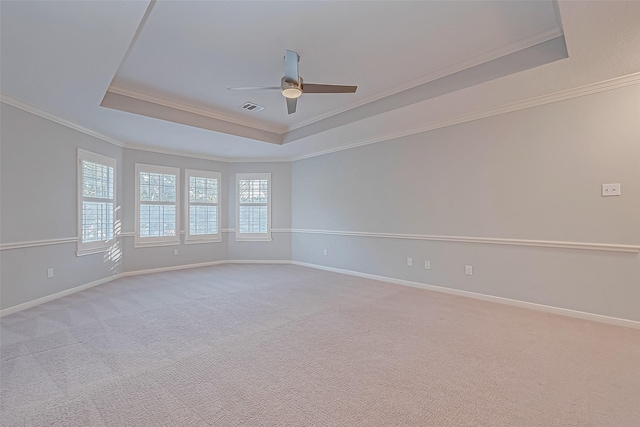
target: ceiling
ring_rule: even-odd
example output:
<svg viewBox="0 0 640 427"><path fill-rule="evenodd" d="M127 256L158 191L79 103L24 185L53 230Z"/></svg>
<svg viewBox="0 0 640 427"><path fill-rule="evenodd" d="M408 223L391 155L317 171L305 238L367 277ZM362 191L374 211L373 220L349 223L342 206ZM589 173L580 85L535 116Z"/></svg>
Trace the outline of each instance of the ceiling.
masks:
<svg viewBox="0 0 640 427"><path fill-rule="evenodd" d="M6 103L40 112L126 146L187 153L229 159L295 159L397 134L498 106L640 71L637 24L640 20L640 2L557 2L543 0L511 2L328 1L282 2L275 1L39 2L0 1L1 31L0 91ZM288 116L284 99L278 91L234 92L226 89L232 86L277 86L284 72L282 59L286 48L300 53L300 74L306 82L359 85L356 94L302 94L296 113ZM249 112L238 108L247 101L266 107L260 112Z"/></svg>

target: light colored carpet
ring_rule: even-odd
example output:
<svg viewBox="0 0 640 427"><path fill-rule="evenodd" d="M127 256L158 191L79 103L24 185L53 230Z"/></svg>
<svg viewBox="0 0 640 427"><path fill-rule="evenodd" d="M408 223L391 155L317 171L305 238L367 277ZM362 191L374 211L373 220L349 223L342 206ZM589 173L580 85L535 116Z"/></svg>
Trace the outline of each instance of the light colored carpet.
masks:
<svg viewBox="0 0 640 427"><path fill-rule="evenodd" d="M554 426L640 426L640 331L579 320L290 265L224 265L120 279L1 319L1 425L6 426Z"/></svg>

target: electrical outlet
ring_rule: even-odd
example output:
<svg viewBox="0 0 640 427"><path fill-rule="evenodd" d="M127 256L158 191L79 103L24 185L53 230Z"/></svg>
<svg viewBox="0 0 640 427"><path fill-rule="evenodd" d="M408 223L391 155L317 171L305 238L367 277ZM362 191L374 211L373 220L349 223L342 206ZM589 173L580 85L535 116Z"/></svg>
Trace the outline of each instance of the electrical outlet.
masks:
<svg viewBox="0 0 640 427"><path fill-rule="evenodd" d="M47 277L49 278L53 278L54 276L54 269L52 268L48 268L47 273Z"/></svg>
<svg viewBox="0 0 640 427"><path fill-rule="evenodd" d="M465 274L467 275L471 275L473 274L473 270L472 266L468 265L466 265L465 268Z"/></svg>
<svg viewBox="0 0 640 427"><path fill-rule="evenodd" d="M407 258L407 266L412 266L412 262L413 262L412 258Z"/></svg>
<svg viewBox="0 0 640 427"><path fill-rule="evenodd" d="M603 197L610 196L620 196L621 194L621 187L620 183L615 183L613 184L602 184L602 195Z"/></svg>
<svg viewBox="0 0 640 427"><path fill-rule="evenodd" d="M173 254L175 256L177 256L179 254L179 250L178 249L174 249Z"/></svg>
<svg viewBox="0 0 640 427"><path fill-rule="evenodd" d="M323 255L326 256L328 255L328 250L326 249L323 250Z"/></svg>
<svg viewBox="0 0 640 427"><path fill-rule="evenodd" d="M424 263L424 267L426 270L430 270L431 268L431 266L430 261L425 261Z"/></svg>

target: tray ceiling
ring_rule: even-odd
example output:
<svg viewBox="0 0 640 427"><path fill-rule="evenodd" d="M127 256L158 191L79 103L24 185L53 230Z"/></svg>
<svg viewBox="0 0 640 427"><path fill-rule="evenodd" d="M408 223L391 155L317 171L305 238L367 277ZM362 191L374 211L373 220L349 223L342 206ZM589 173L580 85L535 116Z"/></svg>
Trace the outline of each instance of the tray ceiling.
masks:
<svg viewBox="0 0 640 427"><path fill-rule="evenodd" d="M602 61L608 45L632 38L640 11L637 2L618 2L602 5L595 3L539 1L405 2L401 1L345 2L340 1L278 2L215 1L211 2L1 2L1 86L3 98L16 105L27 105L128 146L140 146L229 158L291 158L377 137L367 131L385 123L385 134L391 135L403 128L424 127L427 122L482 109L637 71L634 60ZM302 94L296 114L288 115L280 92L228 92L230 86L276 86L283 74L282 58L286 48L300 53L300 74L307 82L358 85L357 94ZM266 107L260 112L248 112L239 107L247 101ZM617 50L616 57L627 58L626 51Z"/></svg>
<svg viewBox="0 0 640 427"><path fill-rule="evenodd" d="M281 133L451 73L517 51L562 35L553 3L549 1L521 2L245 2L161 2L153 3L112 83L115 91L169 104L188 106L209 112L213 115L261 129ZM300 53L300 75L308 82L358 85L358 93L334 95L305 94L299 101L299 110L288 116L283 97L278 91L233 92L226 89L233 86L278 86L283 75L283 56L286 48ZM238 108L248 101L264 106L264 110L254 113Z"/></svg>

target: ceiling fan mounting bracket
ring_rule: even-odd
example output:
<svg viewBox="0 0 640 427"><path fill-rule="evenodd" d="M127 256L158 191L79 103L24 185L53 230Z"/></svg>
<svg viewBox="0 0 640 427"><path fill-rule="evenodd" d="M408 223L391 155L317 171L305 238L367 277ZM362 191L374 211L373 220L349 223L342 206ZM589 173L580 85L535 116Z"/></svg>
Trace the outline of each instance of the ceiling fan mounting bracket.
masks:
<svg viewBox="0 0 640 427"><path fill-rule="evenodd" d="M281 86L284 90L284 88L294 87L302 89L303 81L302 77L299 77L299 81L298 82L290 80L285 77L282 77L281 82Z"/></svg>
<svg viewBox="0 0 640 427"><path fill-rule="evenodd" d="M286 63L287 56L285 56L287 55L283 56L283 62ZM296 53L297 57L297 61L300 62L300 55Z"/></svg>

